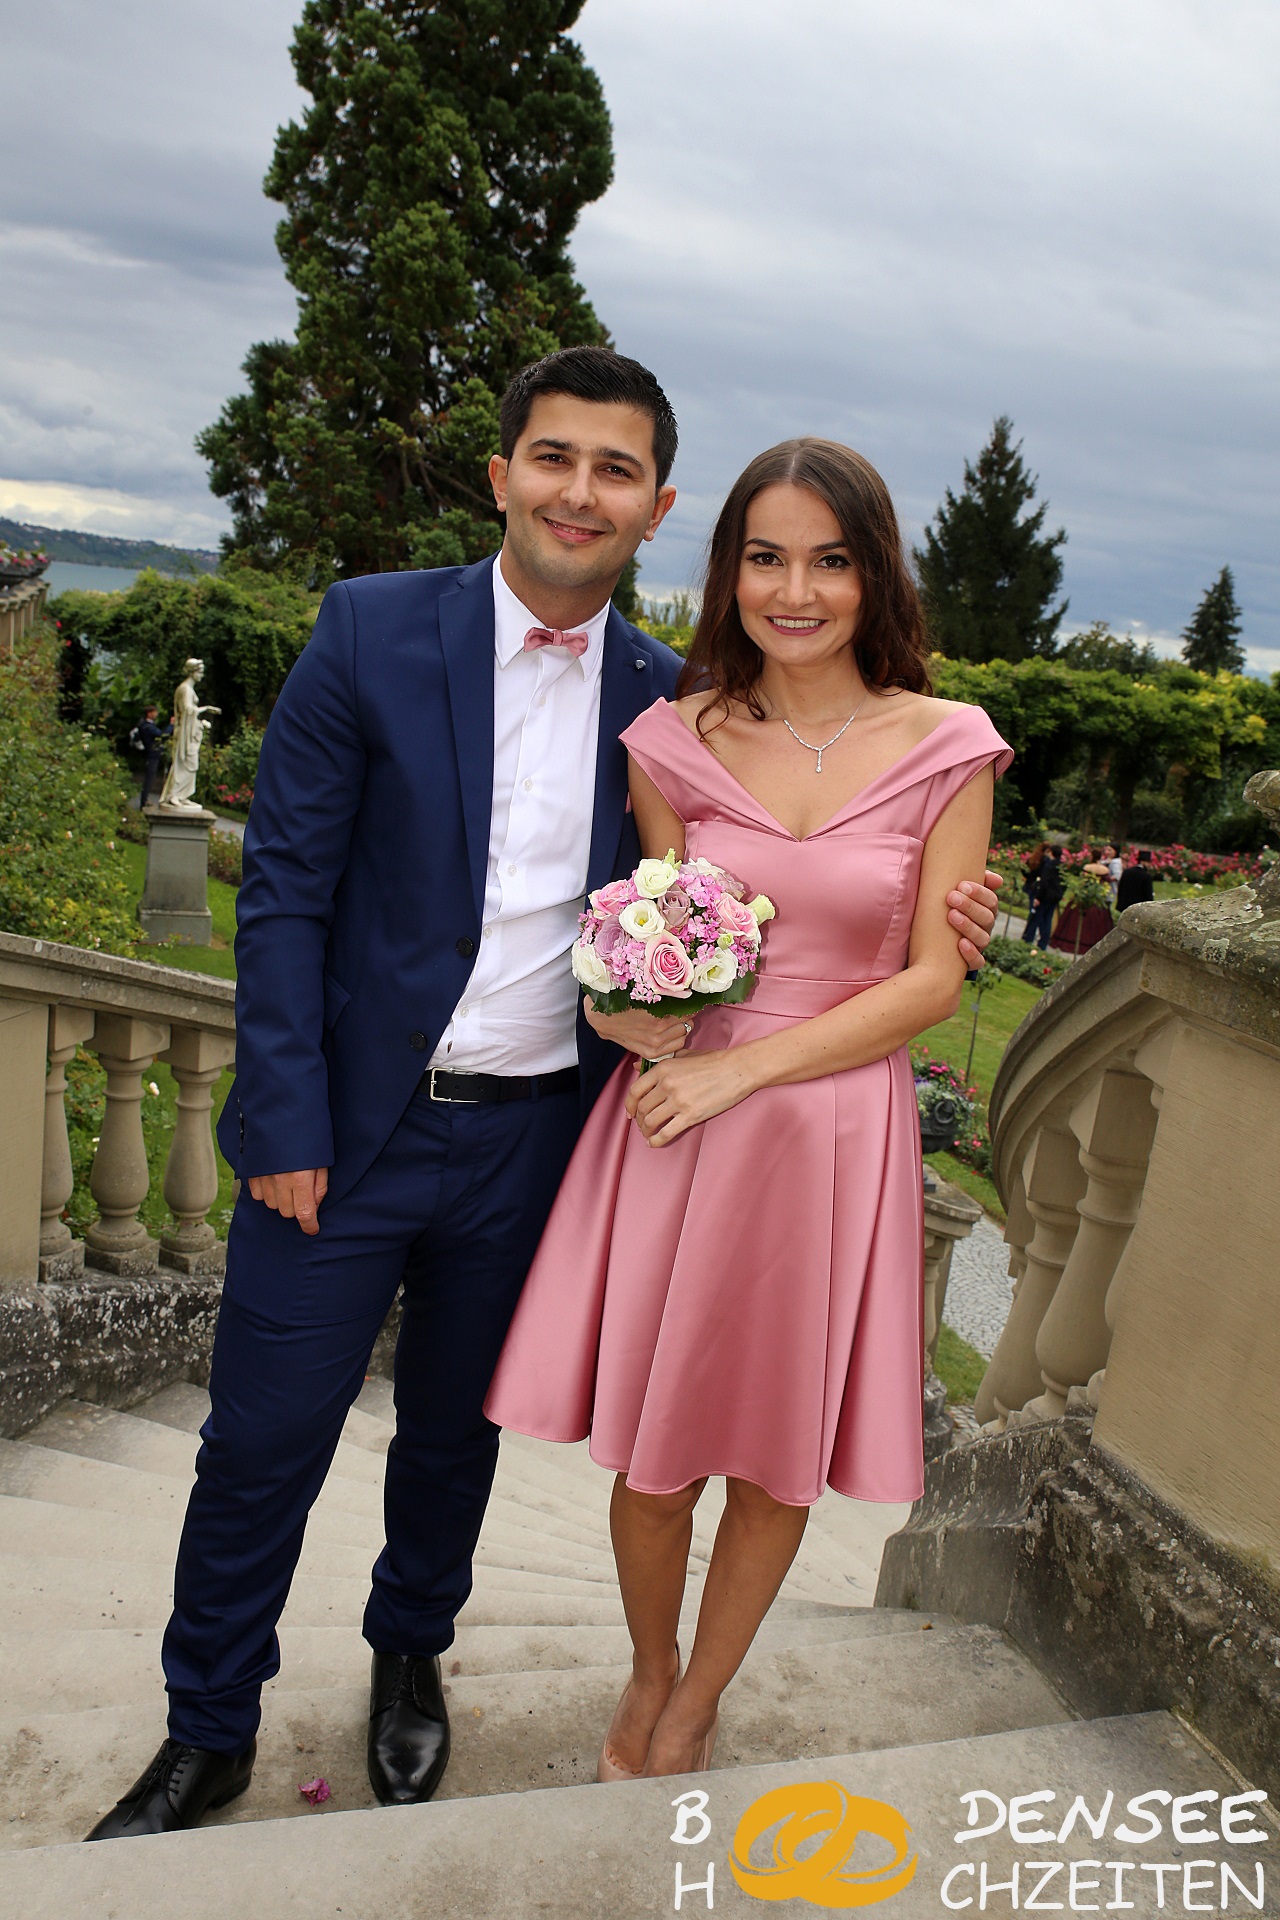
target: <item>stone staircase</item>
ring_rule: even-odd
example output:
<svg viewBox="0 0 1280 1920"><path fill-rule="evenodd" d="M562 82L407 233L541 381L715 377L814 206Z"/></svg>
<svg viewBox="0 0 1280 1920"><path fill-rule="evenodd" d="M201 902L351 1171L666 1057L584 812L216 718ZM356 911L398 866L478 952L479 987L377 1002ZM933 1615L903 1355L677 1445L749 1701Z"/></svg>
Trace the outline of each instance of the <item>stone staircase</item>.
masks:
<svg viewBox="0 0 1280 1920"><path fill-rule="evenodd" d="M1233 1775L1172 1716L1156 1713L1085 1723L1074 1717L1027 1659L993 1629L872 1605L882 1543L908 1512L827 1497L814 1511L798 1560L726 1702L713 1773L700 1780L595 1786L596 1750L626 1676L629 1648L607 1540L608 1477L575 1449L506 1436L469 1602L445 1663L454 1738L452 1762L437 1801L418 1809L377 1810L363 1770L369 1656L359 1631L370 1563L381 1545L381 1459L391 1434L390 1383L371 1378L350 1416L309 1533L282 1627L283 1671L267 1690L253 1787L195 1834L83 1848L81 1836L144 1766L164 1732L158 1646L169 1606L173 1557L208 1397L192 1385L173 1385L127 1413L69 1401L19 1441L0 1441L0 1908L10 1920L99 1916L371 1917L618 1916L671 1912L677 1864L688 1887L718 1859L715 1911L747 1914L760 1904L733 1881L726 1858L738 1818L758 1795L785 1782L836 1779L907 1814L922 1863L897 1912L937 1914L942 1874L964 1856L952 1836L966 1824L959 1794L980 1787L1007 1796L1049 1786L1070 1799L1146 1791L1237 1790ZM715 1482L699 1507L683 1637L689 1645L720 1503ZM672 1844L672 1797L703 1785L714 1830L704 1846ZM993 1878L1007 1880L1013 1855L1004 1833L981 1843ZM313 1811L297 1789L318 1774L331 1784L328 1805ZM1157 1911L1152 1888L1125 1886L1139 1914ZM687 1892L681 1910L707 1911L707 1892ZM800 1898L772 1902L784 1914L814 1911ZM1098 1850L1085 1829L1062 1852Z"/></svg>

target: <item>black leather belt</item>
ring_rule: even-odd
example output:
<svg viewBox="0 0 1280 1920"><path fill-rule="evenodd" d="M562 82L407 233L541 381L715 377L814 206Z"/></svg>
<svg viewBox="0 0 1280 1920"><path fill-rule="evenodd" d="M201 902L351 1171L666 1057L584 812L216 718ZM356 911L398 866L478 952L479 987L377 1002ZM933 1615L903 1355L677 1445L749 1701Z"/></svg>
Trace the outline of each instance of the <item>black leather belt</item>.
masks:
<svg viewBox="0 0 1280 1920"><path fill-rule="evenodd" d="M465 1104L504 1103L578 1091L579 1085L579 1068L569 1068L534 1076L502 1076L472 1072L456 1072L438 1068L428 1068L424 1076L424 1084L431 1101Z"/></svg>

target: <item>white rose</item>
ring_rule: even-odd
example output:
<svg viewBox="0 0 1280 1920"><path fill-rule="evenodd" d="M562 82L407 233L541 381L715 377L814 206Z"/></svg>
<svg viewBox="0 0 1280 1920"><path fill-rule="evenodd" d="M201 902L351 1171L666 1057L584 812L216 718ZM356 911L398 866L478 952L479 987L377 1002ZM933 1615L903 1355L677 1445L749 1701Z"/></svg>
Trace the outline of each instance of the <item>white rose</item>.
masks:
<svg viewBox="0 0 1280 1920"><path fill-rule="evenodd" d="M665 919L652 898L644 898L623 908L619 916L622 929L633 938L650 939L667 930ZM663 865L658 862L648 862L652 866ZM664 886L660 891L667 891Z"/></svg>
<svg viewBox="0 0 1280 1920"><path fill-rule="evenodd" d="M575 942L571 949L571 965L574 976L587 991L596 994L606 993L614 989L615 983L605 963L592 946L582 942Z"/></svg>
<svg viewBox="0 0 1280 1920"><path fill-rule="evenodd" d="M771 900L761 892L746 904L755 917L758 927L776 916L776 908Z"/></svg>
<svg viewBox="0 0 1280 1920"><path fill-rule="evenodd" d="M731 986L737 977L737 965L732 953L717 953L711 960L694 965L690 986L692 992L720 994Z"/></svg>
<svg viewBox="0 0 1280 1920"><path fill-rule="evenodd" d="M690 863L697 871L707 876L717 876L723 871L720 867L702 857L698 857Z"/></svg>
<svg viewBox="0 0 1280 1920"><path fill-rule="evenodd" d="M674 859L647 858L640 861L634 876L635 884L640 893L650 899L655 899L663 895L676 883L678 876L678 866Z"/></svg>

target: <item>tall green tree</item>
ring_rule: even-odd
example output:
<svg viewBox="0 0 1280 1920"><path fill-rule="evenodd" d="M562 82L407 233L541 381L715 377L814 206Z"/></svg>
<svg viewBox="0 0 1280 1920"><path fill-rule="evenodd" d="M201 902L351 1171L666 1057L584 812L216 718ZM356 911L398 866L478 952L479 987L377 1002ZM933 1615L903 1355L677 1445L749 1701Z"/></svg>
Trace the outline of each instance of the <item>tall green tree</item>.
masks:
<svg viewBox="0 0 1280 1920"><path fill-rule="evenodd" d="M1244 651L1238 643L1241 626L1240 612L1235 596L1232 569L1224 565L1216 581L1207 589L1183 635L1182 655L1187 665L1198 671L1215 674L1224 670L1234 674L1242 673L1245 662Z"/></svg>
<svg viewBox="0 0 1280 1920"><path fill-rule="evenodd" d="M248 386L196 440L210 465L212 490L229 501L235 521L229 545L264 566L285 564L316 580L409 565L456 564L493 550L500 536L484 468L498 441L497 400L516 367L559 346L608 341L574 274L566 248L581 208L604 193L612 176L611 127L599 80L568 35L583 0L307 0L293 42L294 71L313 104L280 131L264 191L286 208L275 238L298 303L296 339L255 344L243 364Z"/></svg>
<svg viewBox="0 0 1280 1920"><path fill-rule="evenodd" d="M1069 603L1052 604L1061 584L1066 533L1044 534L1047 502L1028 512L1036 493L1036 479L1026 470L1010 419L1000 415L975 465L965 462L963 490L958 497L949 489L914 556L934 644L949 658L979 661L1022 659L1055 653L1055 634Z"/></svg>

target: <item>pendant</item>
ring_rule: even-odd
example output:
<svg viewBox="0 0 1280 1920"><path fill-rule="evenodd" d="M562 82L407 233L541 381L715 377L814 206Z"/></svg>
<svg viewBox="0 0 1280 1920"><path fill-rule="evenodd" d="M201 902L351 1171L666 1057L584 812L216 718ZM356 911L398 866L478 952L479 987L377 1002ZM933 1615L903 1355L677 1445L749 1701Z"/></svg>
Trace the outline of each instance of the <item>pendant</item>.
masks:
<svg viewBox="0 0 1280 1920"><path fill-rule="evenodd" d="M820 774L822 770L822 754L824 749L820 748L817 751L817 761L816 772Z"/></svg>

